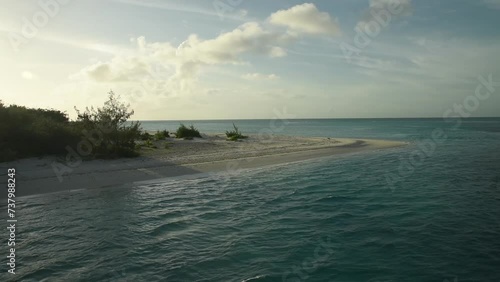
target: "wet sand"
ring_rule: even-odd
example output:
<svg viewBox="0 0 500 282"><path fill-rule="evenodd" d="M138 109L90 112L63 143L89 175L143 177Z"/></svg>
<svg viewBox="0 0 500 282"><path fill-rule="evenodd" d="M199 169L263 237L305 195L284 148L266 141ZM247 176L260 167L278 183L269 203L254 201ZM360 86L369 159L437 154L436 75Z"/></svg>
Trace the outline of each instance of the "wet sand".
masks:
<svg viewBox="0 0 500 282"><path fill-rule="evenodd" d="M404 142L382 140L277 136L268 137L264 140L258 136L253 136L238 142L227 141L221 133L188 140L169 138L165 140L152 142L154 147L142 147L141 152L141 157L128 159L83 161L79 164L70 159L70 163L64 158L47 157L39 159L27 159L6 163L0 163L1 175L5 174L8 168L16 168L17 197L37 194L84 189L92 189L123 185L132 185L154 181L165 178L194 175L201 173L215 173L233 175L241 169L246 169L306 160L315 158L378 150L403 146ZM0 198L7 197L4 192Z"/></svg>

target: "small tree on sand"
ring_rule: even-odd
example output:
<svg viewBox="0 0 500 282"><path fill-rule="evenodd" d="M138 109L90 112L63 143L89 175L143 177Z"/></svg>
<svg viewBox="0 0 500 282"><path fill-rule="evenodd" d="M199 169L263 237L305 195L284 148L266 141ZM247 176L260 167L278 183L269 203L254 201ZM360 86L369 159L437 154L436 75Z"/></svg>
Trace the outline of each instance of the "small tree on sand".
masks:
<svg viewBox="0 0 500 282"><path fill-rule="evenodd" d="M134 111L129 109L130 105L126 105L120 101L120 97L111 90L108 95L108 99L101 108L88 107L82 112L75 107L77 114L77 121L83 130L94 136L94 144L92 153L96 157L106 158L129 157L137 155L135 142L140 136L140 122L128 122L129 118L134 114Z"/></svg>

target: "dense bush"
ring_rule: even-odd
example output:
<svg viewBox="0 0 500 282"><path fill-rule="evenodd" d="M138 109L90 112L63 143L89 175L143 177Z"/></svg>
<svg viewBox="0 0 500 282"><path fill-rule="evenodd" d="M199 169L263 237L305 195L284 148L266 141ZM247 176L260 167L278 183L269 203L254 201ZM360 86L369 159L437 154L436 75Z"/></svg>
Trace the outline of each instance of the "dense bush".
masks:
<svg viewBox="0 0 500 282"><path fill-rule="evenodd" d="M233 122L233 126L234 130L228 131L226 131L226 135L228 138L228 140L235 141L236 141L239 139L244 139L249 137L242 135L242 134Z"/></svg>
<svg viewBox="0 0 500 282"><path fill-rule="evenodd" d="M189 127L187 127L183 124L181 124L177 130L176 133L176 138L180 138L191 139L196 137L201 138L203 138L202 137L199 131L192 125Z"/></svg>
<svg viewBox="0 0 500 282"><path fill-rule="evenodd" d="M92 145L89 157L107 158L137 156L135 140L140 137L139 122L126 122L134 112L129 110L129 106L119 102L114 93L110 92L108 101L100 108L87 108L83 113L77 110L78 116L77 121L70 121L66 113L50 109L33 109L15 105L5 106L0 100L0 161L8 161L20 158L48 155L60 155L68 153L67 146L74 150L78 149L77 145L84 141Z"/></svg>
<svg viewBox="0 0 500 282"><path fill-rule="evenodd" d="M91 107L82 112L75 108L78 114L77 121L79 127L85 132L96 132L100 133L100 138L93 145L92 155L99 158L107 158L128 157L137 156L136 146L135 141L141 137L140 126L140 122L126 122L134 114L134 110L129 110L129 105L122 104L112 90L108 96L108 101L106 101L103 107L95 109Z"/></svg>
<svg viewBox="0 0 500 282"><path fill-rule="evenodd" d="M145 133L140 134L140 140L145 141L151 140L152 139L152 135L147 132L143 132Z"/></svg>
<svg viewBox="0 0 500 282"><path fill-rule="evenodd" d="M79 132L71 122L66 114L60 111L43 109L33 109L15 105L5 106L0 102L0 161L8 161L20 158L40 156L48 154L60 154L65 153L65 146L74 145L80 140Z"/></svg>
<svg viewBox="0 0 500 282"><path fill-rule="evenodd" d="M157 131L154 136L155 138L155 140L164 140L169 137L169 132L165 130L161 131Z"/></svg>

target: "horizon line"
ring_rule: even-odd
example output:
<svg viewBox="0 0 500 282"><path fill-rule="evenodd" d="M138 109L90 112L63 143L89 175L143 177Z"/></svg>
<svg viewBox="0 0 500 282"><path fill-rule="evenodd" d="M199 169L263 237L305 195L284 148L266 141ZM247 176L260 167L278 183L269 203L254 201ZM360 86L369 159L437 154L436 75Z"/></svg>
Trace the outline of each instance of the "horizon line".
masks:
<svg viewBox="0 0 500 282"><path fill-rule="evenodd" d="M130 119L130 121L139 121L137 122L146 121L177 121L181 122L186 121L242 121L270 120L276 119L274 118L232 118L234 119L228 118L230 119L151 119L153 120L145 119ZM393 117L371 118L363 118L358 118L289 118L285 120L351 120L355 119L358 120L377 119L381 120L396 119L445 119L442 117ZM449 119L461 118L462 119L485 119L500 118L500 116L482 116L478 117L449 117Z"/></svg>

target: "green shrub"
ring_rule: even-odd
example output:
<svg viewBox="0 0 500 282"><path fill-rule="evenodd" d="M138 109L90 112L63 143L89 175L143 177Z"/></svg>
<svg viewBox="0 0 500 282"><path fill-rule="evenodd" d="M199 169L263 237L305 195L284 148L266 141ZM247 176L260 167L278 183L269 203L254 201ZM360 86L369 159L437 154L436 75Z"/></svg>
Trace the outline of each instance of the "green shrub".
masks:
<svg viewBox="0 0 500 282"><path fill-rule="evenodd" d="M138 156L135 141L140 137L139 122L126 122L134 112L129 110L129 106L119 102L112 90L107 101L102 108L88 108L83 112L77 111L78 117L76 121L70 121L66 113L51 109L33 109L15 105L5 106L0 100L0 162L13 160L18 158L68 154L66 147L76 148L78 143L87 139L88 133L99 140L92 142L92 149L89 157L100 157L105 158Z"/></svg>
<svg viewBox="0 0 500 282"><path fill-rule="evenodd" d="M169 137L169 132L165 130L161 131L158 131L156 132L154 138L155 136L155 140L164 140Z"/></svg>
<svg viewBox="0 0 500 282"><path fill-rule="evenodd" d="M226 131L226 135L230 141L236 141L239 139L245 139L249 137L247 136L245 136L241 134L241 133L234 123L233 122L233 126L234 130L230 131Z"/></svg>
<svg viewBox="0 0 500 282"><path fill-rule="evenodd" d="M202 138L202 137L199 131L192 125L189 127L187 127L183 124L182 123L178 129L177 128L176 134L176 138L182 138L190 140L194 138L195 137Z"/></svg>
<svg viewBox="0 0 500 282"><path fill-rule="evenodd" d="M69 121L66 113L57 110L37 109L28 108L16 105L6 106L0 102L0 162L13 160L28 157L36 157L51 154L62 154L66 153L66 146L75 146L81 138L79 133L74 123Z"/></svg>
<svg viewBox="0 0 500 282"><path fill-rule="evenodd" d="M140 135L140 140L144 141L151 140L152 138L151 134L147 133L149 132L145 132Z"/></svg>
<svg viewBox="0 0 500 282"><path fill-rule="evenodd" d="M129 110L129 105L124 104L119 101L119 97L116 96L113 91L110 91L106 102L103 107L95 109L94 107L88 108L83 112L81 112L75 108L78 114L77 121L80 125L82 129L90 132L97 131L103 134L98 143L93 146L92 155L98 158L106 158L133 157L138 155L136 150L135 141L141 137L139 122L127 122L130 117L134 114L134 110Z"/></svg>

